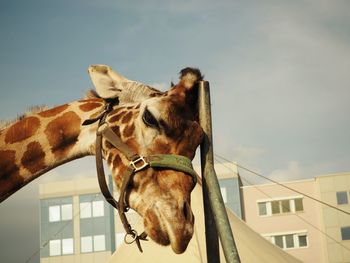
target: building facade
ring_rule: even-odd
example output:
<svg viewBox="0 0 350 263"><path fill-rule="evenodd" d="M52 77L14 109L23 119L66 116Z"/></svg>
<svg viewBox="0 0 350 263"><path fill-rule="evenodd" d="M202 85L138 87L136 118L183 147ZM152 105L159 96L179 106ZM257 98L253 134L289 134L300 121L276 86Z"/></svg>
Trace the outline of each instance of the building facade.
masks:
<svg viewBox="0 0 350 263"><path fill-rule="evenodd" d="M327 260L331 263L350 262L350 215L341 212L326 206L322 206L323 231L328 235L325 238L325 248L328 252ZM343 173L341 174L334 174L316 177L316 181L320 195L321 200L347 212L350 213L350 173Z"/></svg>
<svg viewBox="0 0 350 263"><path fill-rule="evenodd" d="M246 223L257 232L274 244L304 262L311 262L346 263L350 262L350 216L329 206L323 205L303 195L275 184L264 184L262 185L246 186L242 187ZM289 182L282 183L291 188L348 212L350 212L350 173L342 173L315 177L314 179Z"/></svg>
<svg viewBox="0 0 350 263"><path fill-rule="evenodd" d="M41 208L40 226L41 246L40 257L41 263L82 262L86 263L105 262L109 259L114 249L124 242L124 230L117 211L105 201L101 193L98 185L97 178L86 178L77 180L56 182L42 184L39 189ZM235 213L241 217L242 213L242 209L240 205L240 188L241 184L238 175L236 165L228 163L215 166L219 179L222 194L225 202ZM127 215L131 225L134 225L140 219L137 213L130 210ZM196 171L200 170L200 167L195 167Z"/></svg>
<svg viewBox="0 0 350 263"><path fill-rule="evenodd" d="M275 184L265 184L263 185L245 186L242 188L243 192L245 216L246 223L253 229L274 244L304 262L312 263L317 262L321 263L326 261L325 250L320 250L323 245L323 237L319 230L322 229L322 220L320 212L321 208L319 204L299 194ZM289 187L308 194L312 196L318 196L316 184L314 179L300 181L283 183Z"/></svg>
<svg viewBox="0 0 350 263"><path fill-rule="evenodd" d="M42 263L65 262L105 262L111 256L111 210L99 191L96 178L72 181L56 182L40 185L39 192L40 190L41 207L40 232L42 248L40 254L40 259Z"/></svg>

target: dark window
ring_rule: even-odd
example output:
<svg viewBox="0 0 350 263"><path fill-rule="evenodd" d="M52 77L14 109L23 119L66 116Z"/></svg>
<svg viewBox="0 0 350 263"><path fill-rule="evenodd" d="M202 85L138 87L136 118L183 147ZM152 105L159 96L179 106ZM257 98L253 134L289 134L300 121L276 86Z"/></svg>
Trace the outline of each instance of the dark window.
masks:
<svg viewBox="0 0 350 263"><path fill-rule="evenodd" d="M299 243L299 247L306 247L307 245L307 236L305 235L299 235L298 238Z"/></svg>
<svg viewBox="0 0 350 263"><path fill-rule="evenodd" d="M346 227L341 227L341 232L342 240L350 240L350 226Z"/></svg>
<svg viewBox="0 0 350 263"><path fill-rule="evenodd" d="M279 201L272 201L271 204L272 210L272 214L276 214L280 213L280 210Z"/></svg>
<svg viewBox="0 0 350 263"><path fill-rule="evenodd" d="M294 243L293 234L290 234L285 236L286 240L286 248L292 248L294 247Z"/></svg>
<svg viewBox="0 0 350 263"><path fill-rule="evenodd" d="M258 203L259 211L259 215L267 215L267 211L266 202L262 202L264 203Z"/></svg>
<svg viewBox="0 0 350 263"><path fill-rule="evenodd" d="M341 191L336 193L337 200L337 204L340 205L344 204L348 204L348 199L347 192L345 191Z"/></svg>
<svg viewBox="0 0 350 263"><path fill-rule="evenodd" d="M285 213L289 213L291 211L290 206L290 201L288 200L282 200L281 202L282 208L282 212Z"/></svg>
<svg viewBox="0 0 350 263"><path fill-rule="evenodd" d="M278 247L283 248L283 236L281 235L277 236L275 236L275 245L280 246Z"/></svg>
<svg viewBox="0 0 350 263"><path fill-rule="evenodd" d="M295 211L303 211L303 205L302 198L299 198L294 200L295 202Z"/></svg>

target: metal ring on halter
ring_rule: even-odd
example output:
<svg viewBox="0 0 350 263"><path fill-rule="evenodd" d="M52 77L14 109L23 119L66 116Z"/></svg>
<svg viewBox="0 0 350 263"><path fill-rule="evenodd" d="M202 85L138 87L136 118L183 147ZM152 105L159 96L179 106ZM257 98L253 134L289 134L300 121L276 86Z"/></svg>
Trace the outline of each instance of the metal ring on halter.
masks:
<svg viewBox="0 0 350 263"><path fill-rule="evenodd" d="M138 236L138 234L136 230L131 230L131 233L126 233L124 237L124 242L127 244L131 244L137 240ZM128 236L130 236L133 238L129 241L127 240Z"/></svg>

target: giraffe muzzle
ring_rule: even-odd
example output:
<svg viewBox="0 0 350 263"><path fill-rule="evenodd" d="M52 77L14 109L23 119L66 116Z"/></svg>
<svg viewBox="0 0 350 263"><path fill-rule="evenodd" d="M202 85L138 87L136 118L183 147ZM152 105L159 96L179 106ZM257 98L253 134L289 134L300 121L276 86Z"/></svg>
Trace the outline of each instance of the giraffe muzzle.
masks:
<svg viewBox="0 0 350 263"><path fill-rule="evenodd" d="M162 202L157 202L153 205L145 212L144 219L144 224L145 230L150 238L151 238L157 243L165 246L170 245L175 253L180 254L185 251L193 235L194 229L194 217L190 205L186 202L180 205L170 202L160 203Z"/></svg>

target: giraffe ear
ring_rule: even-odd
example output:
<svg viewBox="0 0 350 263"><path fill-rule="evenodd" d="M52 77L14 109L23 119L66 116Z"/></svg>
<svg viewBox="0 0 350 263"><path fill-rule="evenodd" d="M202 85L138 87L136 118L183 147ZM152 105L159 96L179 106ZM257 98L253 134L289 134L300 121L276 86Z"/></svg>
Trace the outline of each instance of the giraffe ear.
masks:
<svg viewBox="0 0 350 263"><path fill-rule="evenodd" d="M102 98L115 98L119 96L123 89L123 83L130 82L127 78L116 72L110 67L106 65L89 65L88 72L93 83L96 89L97 94Z"/></svg>
<svg viewBox="0 0 350 263"><path fill-rule="evenodd" d="M126 103L139 102L145 99L152 97L157 94L161 94L161 92L151 87L141 83L135 81L129 80L120 74L116 72L110 67L106 65L91 65L88 69L89 74L92 81L96 89L97 94L102 98L106 99L110 98L114 98L118 97L121 103Z"/></svg>

